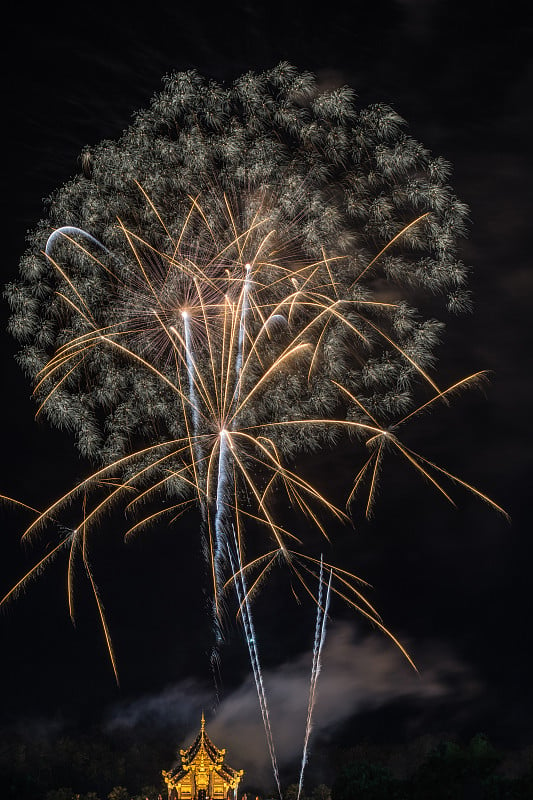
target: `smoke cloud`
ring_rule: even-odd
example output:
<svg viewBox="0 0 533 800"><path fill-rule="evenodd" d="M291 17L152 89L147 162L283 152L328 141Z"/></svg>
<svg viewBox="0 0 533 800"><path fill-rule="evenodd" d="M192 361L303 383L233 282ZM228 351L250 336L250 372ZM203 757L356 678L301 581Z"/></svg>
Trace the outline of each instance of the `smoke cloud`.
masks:
<svg viewBox="0 0 533 800"><path fill-rule="evenodd" d="M413 701L413 714L420 704L431 706L453 695L460 696L462 704L471 701L480 691L480 684L457 658L439 642L429 642L416 649L419 674L415 672L389 640L375 634L358 639L351 624L340 623L331 626L324 648L322 672L319 678L311 741L311 754L314 737L329 738L338 726L355 715L401 700ZM187 746L197 733L202 709L206 711L208 732L215 744L226 747L228 763L245 771L245 781L269 786L272 781L272 774L254 681L251 676L241 686L223 699L211 721L206 710L212 707L212 692L191 680L182 682L157 695L146 697L116 709L109 720L109 727L133 727L140 723L164 724L188 734L175 745ZM302 750L307 709L312 652L307 652L264 674L272 727L280 768L294 766L295 779Z"/></svg>

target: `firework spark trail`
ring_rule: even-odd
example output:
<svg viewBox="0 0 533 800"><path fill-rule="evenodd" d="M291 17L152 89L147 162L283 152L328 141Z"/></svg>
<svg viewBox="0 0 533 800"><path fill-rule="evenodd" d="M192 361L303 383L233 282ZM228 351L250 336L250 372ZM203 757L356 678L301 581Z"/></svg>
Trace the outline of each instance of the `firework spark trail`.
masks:
<svg viewBox="0 0 533 800"><path fill-rule="evenodd" d="M182 314L184 333L186 361L189 387L189 397L192 416L193 428L194 435L197 434L199 427L199 407L196 389L195 378L195 373L196 369L192 349L190 318L188 311L183 311Z"/></svg>
<svg viewBox="0 0 533 800"><path fill-rule="evenodd" d="M249 306L249 295L251 287L251 264L245 264L246 275L243 286L242 297L242 304L239 325L239 330L238 345L235 368L236 381L235 392L235 399L238 401L240 386L246 329L246 319Z"/></svg>
<svg viewBox="0 0 533 800"><path fill-rule="evenodd" d="M282 800L282 795L280 779L270 721L268 706L260 662L248 591L246 584L239 545L234 526L232 527L237 564L234 560L229 542L227 546L230 562L234 577L237 597L252 668L269 751L273 770L280 800Z"/></svg>
<svg viewBox="0 0 533 800"><path fill-rule="evenodd" d="M316 698L317 681L321 668L321 655L326 633L326 624L329 607L332 578L332 569L330 572L324 605L322 609L323 560L321 555L319 578L319 588L317 602L317 612L311 676L307 717L297 797L299 800L303 786L304 773L308 757L308 747L312 726L312 719Z"/></svg>
<svg viewBox="0 0 533 800"><path fill-rule="evenodd" d="M190 411L192 419L192 444L191 442L192 465L195 475L195 482L198 483L197 470L202 462L202 452L198 437L200 425L200 408L197 387L197 380L195 374L197 370L192 347L191 324L190 316L187 311L183 311L182 314L184 333L184 339L182 340L184 344L187 374L188 378L189 399ZM200 509L202 514L203 522L205 523L206 514L205 503L200 503ZM204 541L203 547L206 551L205 536L205 529L203 528L202 537ZM186 413L184 408L184 418Z"/></svg>
<svg viewBox="0 0 533 800"><path fill-rule="evenodd" d="M196 375L197 369L193 353L190 314L185 309L182 314L184 336L183 340L185 352L187 374L188 378L189 400L192 422L192 442L191 446L192 464L195 475L195 482L198 482L197 471L202 463L202 452L198 437L200 425L200 408L197 387L197 380ZM215 595L211 604L213 609L213 624L214 642L211 651L210 661L216 695L218 704L220 677L220 666L219 649L223 638L219 619L217 589L217 570L214 564L215 588ZM207 511L205 502L200 502L200 510L202 518L201 529L202 549L207 560L209 548L207 542L209 534L206 529ZM218 495L217 496L217 515L219 506ZM220 465L221 452L219 453L219 471Z"/></svg>
<svg viewBox="0 0 533 800"><path fill-rule="evenodd" d="M229 492L232 490L230 474L230 448L228 431L223 427L219 435L219 448L216 499L215 522L214 574L215 582L215 610L217 617L220 616L219 605L219 597L223 579L223 560L227 551L229 551L227 509ZM245 267L246 275L242 288L240 301L241 305L237 349L235 356L235 382L232 399L229 405L231 409L238 402L246 331L246 318L249 305L249 294L251 286L251 264L247 263ZM232 420L232 428L235 428L235 415ZM220 637L220 629L216 632Z"/></svg>
<svg viewBox="0 0 533 800"><path fill-rule="evenodd" d="M319 572L319 582L317 598L317 608L313 654L310 687L310 697L311 695L311 689L313 685L316 671L317 656L320 643L321 623L323 610L322 608L323 586L323 556L321 553ZM308 707L308 720L309 718L309 712L310 704Z"/></svg>
<svg viewBox="0 0 533 800"><path fill-rule="evenodd" d="M323 574L323 557L321 553L320 561L318 594L317 597L317 607L314 642L308 706L301 765L297 796L297 800L299 800L303 785L304 772L307 761L307 748L311 724L313 690L317 666L317 658L320 645L321 625L322 618Z"/></svg>
<svg viewBox="0 0 533 800"><path fill-rule="evenodd" d="M228 432L223 428L219 435L219 447L215 513L214 529L215 535L213 562L213 568L215 584L215 612L216 618L220 618L220 610L219 606L221 590L223 579L223 561L228 548L228 533L227 529L228 523L228 494L231 489L229 473L230 469L230 448L228 440ZM219 625L217 625L217 644L220 644L221 634Z"/></svg>

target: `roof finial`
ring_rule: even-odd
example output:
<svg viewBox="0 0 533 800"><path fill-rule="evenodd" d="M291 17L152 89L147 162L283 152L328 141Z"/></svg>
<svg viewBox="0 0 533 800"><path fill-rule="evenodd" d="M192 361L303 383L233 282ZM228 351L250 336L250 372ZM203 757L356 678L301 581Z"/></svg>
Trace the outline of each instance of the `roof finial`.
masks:
<svg viewBox="0 0 533 800"><path fill-rule="evenodd" d="M204 713L202 710L201 723L201 730L202 734L204 733L205 729L205 720Z"/></svg>

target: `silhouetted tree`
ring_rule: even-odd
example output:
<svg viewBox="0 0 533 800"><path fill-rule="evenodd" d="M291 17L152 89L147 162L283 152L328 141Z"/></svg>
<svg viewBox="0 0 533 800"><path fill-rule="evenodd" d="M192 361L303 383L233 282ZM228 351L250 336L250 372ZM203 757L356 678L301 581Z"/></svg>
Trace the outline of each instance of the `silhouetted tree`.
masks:
<svg viewBox="0 0 533 800"><path fill-rule="evenodd" d="M402 783L395 779L389 770L378 764L373 764L369 762L352 762L343 767L334 782L331 791L331 800L355 800L359 798L366 800L399 800L402 796Z"/></svg>
<svg viewBox="0 0 533 800"><path fill-rule="evenodd" d="M465 748L454 742L448 741L443 743L431 753L418 770L412 782L412 793L414 800L463 800L480 800L486 796L487 782L502 758L485 736L476 735Z"/></svg>

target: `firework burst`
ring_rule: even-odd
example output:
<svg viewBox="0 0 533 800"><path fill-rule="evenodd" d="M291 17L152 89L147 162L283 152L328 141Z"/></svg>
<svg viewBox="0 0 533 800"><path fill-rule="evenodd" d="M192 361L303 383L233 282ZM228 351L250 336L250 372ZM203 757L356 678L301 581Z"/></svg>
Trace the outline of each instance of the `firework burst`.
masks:
<svg viewBox="0 0 533 800"><path fill-rule="evenodd" d="M33 382L39 415L75 434L81 453L98 461L95 471L37 516L23 536L31 539L48 524L55 530L73 501L80 504L79 524L61 534L53 549L3 598L6 602L64 548L69 551L69 601L72 609L74 563L81 557L95 595L117 680L118 674L107 623L90 564L90 539L106 511L120 503L132 517L127 538L160 521L172 524L194 506L202 511L201 543L210 563L216 652L222 637L223 601L228 586L236 586L247 636L252 636L250 600L278 561L287 565L316 602L310 584L323 568L331 575L328 596L338 595L387 633L377 613L361 593L363 581L332 564L321 564L298 537L276 518L272 498L281 494L326 536L325 511L344 521L349 517L304 478L295 465L300 454L335 447L341 439L354 443L354 484L349 498L368 484L367 514L371 513L383 458L393 449L451 501L444 479L458 482L501 511L488 497L401 443L401 427L458 390L481 380L477 373L442 391L434 375L435 351L444 326L411 304L421 290L445 297L448 310L467 309L466 268L456 257L456 241L464 233L466 210L447 185L448 165L405 134L403 121L386 105L357 111L349 88L319 93L312 76L283 63L269 73L245 75L227 90L190 72L169 76L166 86L117 143L105 142L84 155L85 171L52 197L49 216L34 232L21 263L21 281L6 288L13 313L9 329L24 344L18 358ZM260 556L246 562L246 529L265 542Z"/></svg>

